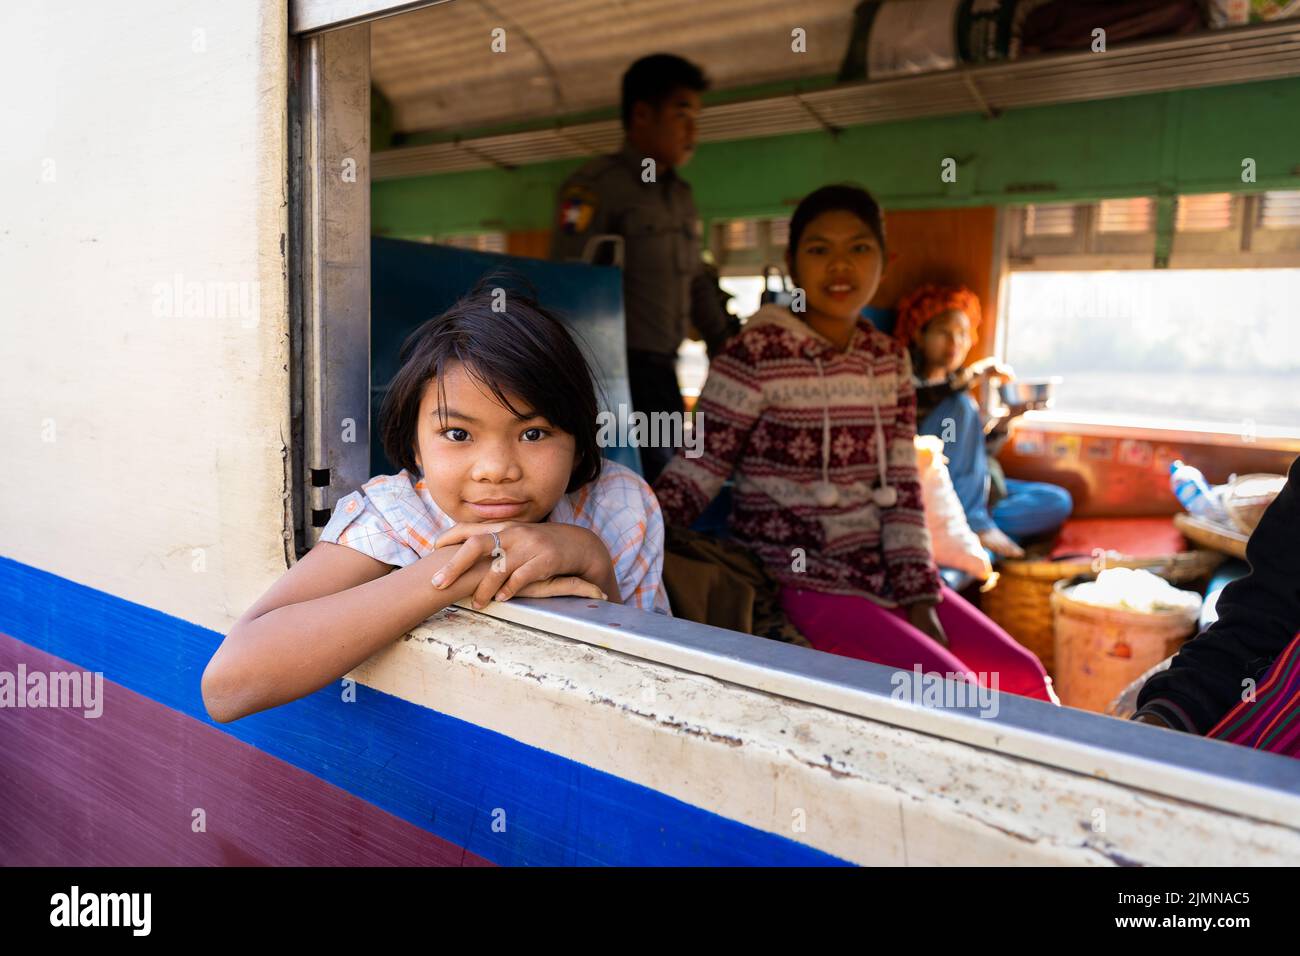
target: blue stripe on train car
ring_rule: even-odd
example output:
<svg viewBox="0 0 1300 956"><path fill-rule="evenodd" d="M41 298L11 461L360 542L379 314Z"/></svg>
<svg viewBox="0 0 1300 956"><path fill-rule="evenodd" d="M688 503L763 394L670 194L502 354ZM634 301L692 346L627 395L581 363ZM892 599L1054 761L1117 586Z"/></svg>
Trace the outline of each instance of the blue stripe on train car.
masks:
<svg viewBox="0 0 1300 956"><path fill-rule="evenodd" d="M837 865L842 860L788 838L758 830L648 788L436 711L358 685L356 703L346 703L334 685L298 701L224 726L210 721L202 704L200 682L203 669L221 639L221 634L0 556L0 631L190 716L218 728L485 859L504 865ZM493 832L493 819L505 811L505 832Z"/></svg>

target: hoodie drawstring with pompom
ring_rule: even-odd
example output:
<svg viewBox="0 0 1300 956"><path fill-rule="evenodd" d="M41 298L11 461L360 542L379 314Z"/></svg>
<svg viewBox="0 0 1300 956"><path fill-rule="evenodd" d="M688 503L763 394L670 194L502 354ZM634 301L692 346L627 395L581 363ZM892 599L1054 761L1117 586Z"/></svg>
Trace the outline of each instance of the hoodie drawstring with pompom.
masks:
<svg viewBox="0 0 1300 956"><path fill-rule="evenodd" d="M823 364L820 357L814 357L823 396L822 478L814 493L818 504L824 507L831 507L839 503L839 489L829 479L829 468L831 445L830 401ZM873 388L872 393L872 406L875 418L879 477L879 486L872 491L873 500L879 507L891 507L897 502L897 491L888 483L887 470L888 466L887 451L878 397Z"/></svg>

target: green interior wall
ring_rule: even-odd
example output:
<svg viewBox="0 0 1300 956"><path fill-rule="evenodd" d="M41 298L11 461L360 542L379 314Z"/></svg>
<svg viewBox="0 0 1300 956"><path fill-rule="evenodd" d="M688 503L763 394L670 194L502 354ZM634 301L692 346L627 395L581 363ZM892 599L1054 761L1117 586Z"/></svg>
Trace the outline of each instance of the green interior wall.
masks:
<svg viewBox="0 0 1300 956"><path fill-rule="evenodd" d="M685 171L704 219L788 214L801 196L827 181L854 180L870 188L888 208L932 208L1024 202L1083 201L1105 197L1300 188L1300 79L1286 79L1007 111L995 119L973 114L853 127L835 136L821 132L702 145ZM405 237L465 232L547 229L552 221L556 191L566 176L586 160L565 160L507 171L494 169L384 181L372 185L372 225L376 234ZM942 182L941 165L945 157L957 160L956 183ZM1242 161L1255 159L1256 182L1242 183Z"/></svg>

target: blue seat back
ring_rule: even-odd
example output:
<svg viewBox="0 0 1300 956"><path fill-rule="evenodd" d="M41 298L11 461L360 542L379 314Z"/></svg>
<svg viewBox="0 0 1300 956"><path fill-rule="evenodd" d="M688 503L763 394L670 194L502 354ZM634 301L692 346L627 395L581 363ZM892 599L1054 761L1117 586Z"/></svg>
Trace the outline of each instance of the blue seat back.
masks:
<svg viewBox="0 0 1300 956"><path fill-rule="evenodd" d="M631 406L626 354L621 271L616 268L567 263L459 249L454 247L375 237L371 246L371 474L390 474L397 470L384 453L378 439L378 413L387 388L399 368L398 353L407 336L427 320L443 312L474 286L481 276L504 268L523 276L535 287L539 301L564 321L586 355L596 380L598 401L612 413ZM641 473L639 457L634 447L611 447L604 449L605 456Z"/></svg>

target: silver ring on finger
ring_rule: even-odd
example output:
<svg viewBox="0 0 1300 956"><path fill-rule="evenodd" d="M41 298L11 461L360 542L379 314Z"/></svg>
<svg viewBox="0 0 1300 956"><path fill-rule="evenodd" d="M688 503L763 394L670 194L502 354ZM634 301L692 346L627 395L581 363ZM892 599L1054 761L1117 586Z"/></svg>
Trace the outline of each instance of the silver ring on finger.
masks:
<svg viewBox="0 0 1300 956"><path fill-rule="evenodd" d="M490 532L494 545L491 555L491 570L496 573L503 573L506 569L506 557L498 532Z"/></svg>

